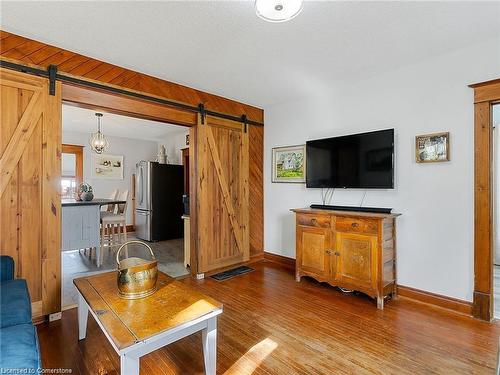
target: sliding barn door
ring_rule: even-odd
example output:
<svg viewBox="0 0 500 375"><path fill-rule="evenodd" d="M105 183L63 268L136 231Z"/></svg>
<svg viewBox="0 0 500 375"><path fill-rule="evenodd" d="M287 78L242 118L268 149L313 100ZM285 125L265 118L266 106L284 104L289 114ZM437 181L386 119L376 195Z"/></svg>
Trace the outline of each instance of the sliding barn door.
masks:
<svg viewBox="0 0 500 375"><path fill-rule="evenodd" d="M48 79L0 68L0 96L1 102L0 125L0 254L12 256L15 261L15 277L26 279L31 297L34 317L56 312L61 310L60 293L60 201L59 188L61 133L61 92L60 83L56 85L55 96L49 95Z"/></svg>
<svg viewBox="0 0 500 375"><path fill-rule="evenodd" d="M243 123L207 116L203 123L199 123L197 127L196 147L197 175L197 210L198 240L197 244L198 260L198 272L202 273L221 268L249 260L249 196L248 169L249 157L248 134Z"/></svg>

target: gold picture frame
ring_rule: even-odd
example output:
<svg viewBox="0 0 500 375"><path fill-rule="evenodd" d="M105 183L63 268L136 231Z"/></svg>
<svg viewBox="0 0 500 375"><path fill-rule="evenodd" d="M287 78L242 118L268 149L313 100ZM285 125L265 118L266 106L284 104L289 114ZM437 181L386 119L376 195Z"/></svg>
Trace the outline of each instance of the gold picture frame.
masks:
<svg viewBox="0 0 500 375"><path fill-rule="evenodd" d="M417 163L428 163L445 162L450 161L450 132L439 132L430 134L418 135L415 138L415 157Z"/></svg>

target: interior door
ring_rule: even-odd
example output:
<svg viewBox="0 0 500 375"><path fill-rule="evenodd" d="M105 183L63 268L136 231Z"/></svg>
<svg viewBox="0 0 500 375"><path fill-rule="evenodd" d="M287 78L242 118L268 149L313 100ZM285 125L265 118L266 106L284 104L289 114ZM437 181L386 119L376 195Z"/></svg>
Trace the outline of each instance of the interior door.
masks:
<svg viewBox="0 0 500 375"><path fill-rule="evenodd" d="M60 311L61 307L60 263L61 239L61 214L60 191L61 161L61 84L56 82L55 95L49 95L48 79L0 68L1 109L0 116L0 249L1 255L9 255L15 259L15 276L26 279L32 301L33 315L38 316Z"/></svg>
<svg viewBox="0 0 500 375"><path fill-rule="evenodd" d="M196 215L198 224L197 236L198 272L202 273L249 260L249 186L248 181L249 165L248 131L242 123L208 116L202 122L201 117L197 128L196 142L197 178L197 193Z"/></svg>
<svg viewBox="0 0 500 375"><path fill-rule="evenodd" d="M376 289L376 278L377 272L376 268L377 262L377 236L369 235L365 235L354 233L348 233L336 232L336 251L338 258L338 273L337 277L343 282L349 284L362 286L368 289Z"/></svg>

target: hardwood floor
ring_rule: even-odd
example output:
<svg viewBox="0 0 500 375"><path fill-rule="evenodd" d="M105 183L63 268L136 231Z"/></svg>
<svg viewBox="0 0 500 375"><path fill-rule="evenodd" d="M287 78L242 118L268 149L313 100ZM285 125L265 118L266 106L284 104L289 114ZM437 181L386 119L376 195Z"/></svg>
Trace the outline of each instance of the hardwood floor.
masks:
<svg viewBox="0 0 500 375"><path fill-rule="evenodd" d="M477 374L493 374L496 362L497 338L500 334L500 324L490 324L444 310L404 299L389 301L383 311L377 309L375 303L368 298L343 294L335 289L306 278L299 283L295 283L293 272L271 262L253 264L255 271L223 282L207 279L199 281L189 278L182 281L224 303L224 311L219 320L217 374ZM88 334L85 340L78 343L76 309L64 311L62 320L38 325L43 365L50 368L71 368L74 374L119 374L119 359L93 319L89 318ZM141 359L141 374L203 374L203 361L200 335L193 335L155 352Z"/></svg>

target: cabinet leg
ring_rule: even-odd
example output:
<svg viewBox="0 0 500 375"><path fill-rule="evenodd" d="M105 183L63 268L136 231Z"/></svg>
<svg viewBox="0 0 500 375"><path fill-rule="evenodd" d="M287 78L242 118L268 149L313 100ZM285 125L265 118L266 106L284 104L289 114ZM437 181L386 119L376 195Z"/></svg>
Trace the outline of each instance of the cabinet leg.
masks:
<svg viewBox="0 0 500 375"><path fill-rule="evenodd" d="M397 290L397 286L398 285L394 284L391 298L394 300L397 299L398 295Z"/></svg>
<svg viewBox="0 0 500 375"><path fill-rule="evenodd" d="M377 297L377 308L383 310L384 308L384 298L382 295L381 297Z"/></svg>

